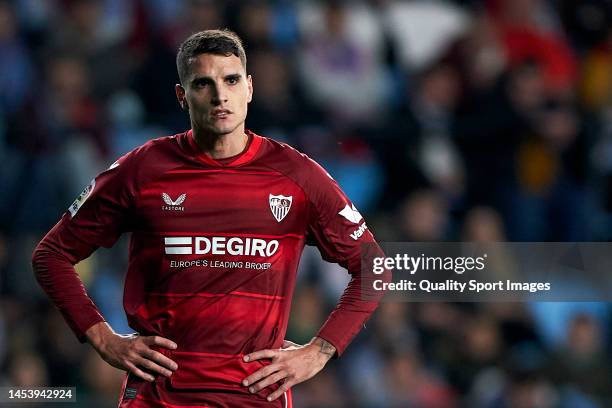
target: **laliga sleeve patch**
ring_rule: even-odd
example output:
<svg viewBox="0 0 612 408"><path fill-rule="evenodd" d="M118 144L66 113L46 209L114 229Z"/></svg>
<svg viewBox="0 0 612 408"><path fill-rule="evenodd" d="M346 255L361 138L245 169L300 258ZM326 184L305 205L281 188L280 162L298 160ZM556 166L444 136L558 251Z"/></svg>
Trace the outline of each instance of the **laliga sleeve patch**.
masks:
<svg viewBox="0 0 612 408"><path fill-rule="evenodd" d="M363 218L362 216L353 204L349 205L350 204L346 204L346 205L338 214L345 218L346 219L350 222L356 224L358 224Z"/></svg>
<svg viewBox="0 0 612 408"><path fill-rule="evenodd" d="M88 198L91 194L95 187L95 178L91 182L80 194L70 206L68 209L71 214L71 217L74 217L80 208Z"/></svg>

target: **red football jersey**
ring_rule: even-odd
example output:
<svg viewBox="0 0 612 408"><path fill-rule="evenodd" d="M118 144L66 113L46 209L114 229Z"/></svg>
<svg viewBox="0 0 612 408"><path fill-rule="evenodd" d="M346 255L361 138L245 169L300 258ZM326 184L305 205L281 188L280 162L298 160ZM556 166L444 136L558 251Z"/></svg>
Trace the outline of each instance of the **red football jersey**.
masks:
<svg viewBox="0 0 612 408"><path fill-rule="evenodd" d="M125 155L94 179L37 247L33 262L39 281L82 342L85 330L104 319L86 293L72 265L87 257L99 246L111 247L122 233L131 232L128 269L125 281L124 306L130 326L143 335L159 335L177 342L178 350L160 350L178 363L179 368L169 379L157 378L159 389L202 390L222 390L249 394L239 382L266 363L258 362L244 363L241 356L257 350L280 347L285 336L299 259L306 242L317 245L324 259L345 266L354 277L339 303L317 335L329 341L341 354L376 306L376 301L364 301L361 291L361 244L375 241L361 215L330 176L318 164L289 146L248 132L249 142L245 152L229 160L217 161L200 152L189 132L153 140ZM256 397L263 399L269 388Z"/></svg>

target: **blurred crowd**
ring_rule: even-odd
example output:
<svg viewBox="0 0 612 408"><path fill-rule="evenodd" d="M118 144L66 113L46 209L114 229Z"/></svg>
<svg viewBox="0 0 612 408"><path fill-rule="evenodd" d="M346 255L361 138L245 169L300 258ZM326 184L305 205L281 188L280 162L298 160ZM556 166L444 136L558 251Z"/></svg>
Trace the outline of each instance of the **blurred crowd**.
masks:
<svg viewBox="0 0 612 408"><path fill-rule="evenodd" d="M95 0L0 0L0 297L0 385L78 386L78 406L107 407L116 404L123 374L103 362L90 347L80 345L37 286L30 268L31 250L86 185L119 156L150 139L187 130L189 122L174 97L176 48L191 32L228 26L243 38L255 89L246 124L254 132L293 144L325 166L361 210L379 241L610 241L612 235L612 3L608 0L411 0L329 1ZM385 303L341 359L333 361L316 378L293 389L296 407L521 408L583 408L612 406L611 309L607 303L390 303ZM306 343L321 325L349 278L341 268L322 262L316 249L304 252L287 339ZM76 267L106 318L118 332L130 333L121 306L123 278L127 263L126 237L112 249L99 251Z"/></svg>

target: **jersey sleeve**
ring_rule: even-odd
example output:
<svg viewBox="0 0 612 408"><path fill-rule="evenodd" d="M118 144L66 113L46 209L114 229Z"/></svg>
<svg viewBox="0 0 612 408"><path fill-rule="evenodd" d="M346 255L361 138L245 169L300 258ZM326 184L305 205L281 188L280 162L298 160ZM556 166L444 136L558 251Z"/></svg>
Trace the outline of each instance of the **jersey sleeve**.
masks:
<svg viewBox="0 0 612 408"><path fill-rule="evenodd" d="M362 216L338 185L321 166L312 162L313 170L306 190L311 207L308 223L308 241L318 247L324 260L337 263L346 268L352 277L337 305L324 324L317 335L335 346L338 354L341 355L352 339L360 330L376 308L381 296L372 289L373 274L363 273L361 265L362 255L366 262L368 257L380 256L382 252ZM388 275L376 279L391 279Z"/></svg>
<svg viewBox="0 0 612 408"><path fill-rule="evenodd" d="M87 293L85 288L73 266L90 255L99 246L108 247L112 246L123 232L128 230L134 189L133 182L134 159L132 152L112 164L110 168L100 174L90 183L70 206L57 224L48 232L35 249L32 258L32 263L35 275L40 285L61 313L81 342L85 342L85 331L95 324L104 320L98 309Z"/></svg>

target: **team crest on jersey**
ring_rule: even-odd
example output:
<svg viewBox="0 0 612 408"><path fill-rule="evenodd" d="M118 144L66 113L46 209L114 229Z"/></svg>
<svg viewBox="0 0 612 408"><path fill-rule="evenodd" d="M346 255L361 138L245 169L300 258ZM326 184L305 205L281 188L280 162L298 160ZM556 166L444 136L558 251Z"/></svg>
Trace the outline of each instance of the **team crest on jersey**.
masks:
<svg viewBox="0 0 612 408"><path fill-rule="evenodd" d="M181 205L185 201L187 197L186 193L181 194L176 200L172 200L170 196L165 192L161 194L163 200L166 205L162 205L162 210L171 211L184 211L184 207Z"/></svg>
<svg viewBox="0 0 612 408"><path fill-rule="evenodd" d="M291 207L292 201L292 196L275 195L269 194L269 200L270 208L273 215L277 222L281 222L287 215Z"/></svg>
<svg viewBox="0 0 612 408"><path fill-rule="evenodd" d="M95 187L95 178L91 182L80 194L70 206L68 209L72 217L74 217L80 208L84 203L88 199Z"/></svg>

